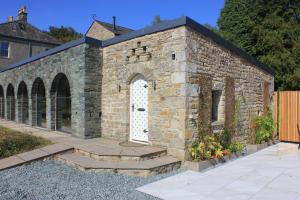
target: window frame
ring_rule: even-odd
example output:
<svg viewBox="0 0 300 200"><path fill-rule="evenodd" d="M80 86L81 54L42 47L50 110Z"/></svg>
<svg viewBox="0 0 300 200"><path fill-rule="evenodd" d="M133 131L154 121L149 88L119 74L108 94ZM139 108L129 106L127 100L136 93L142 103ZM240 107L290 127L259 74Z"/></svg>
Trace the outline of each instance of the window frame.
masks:
<svg viewBox="0 0 300 200"><path fill-rule="evenodd" d="M0 58L6 58L6 59L10 58L10 42L5 40L0 40ZM7 56L5 56L1 55L2 47L2 43L7 43L8 44L7 51Z"/></svg>
<svg viewBox="0 0 300 200"><path fill-rule="evenodd" d="M221 90L212 90L211 94L212 96L211 113L211 121L212 123L217 122L219 122L220 121L219 110L221 100L222 96L222 92L224 91ZM215 98L218 98L216 102ZM214 104L217 103L217 105Z"/></svg>

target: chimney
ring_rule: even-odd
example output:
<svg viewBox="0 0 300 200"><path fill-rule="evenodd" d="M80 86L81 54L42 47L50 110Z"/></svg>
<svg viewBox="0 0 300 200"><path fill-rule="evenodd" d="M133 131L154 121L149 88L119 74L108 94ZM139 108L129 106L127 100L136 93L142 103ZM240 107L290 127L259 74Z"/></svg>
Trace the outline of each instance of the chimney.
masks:
<svg viewBox="0 0 300 200"><path fill-rule="evenodd" d="M27 23L27 19L26 6L24 6L20 8L18 12L18 15L17 20L19 21L23 21L21 22Z"/></svg>
<svg viewBox="0 0 300 200"><path fill-rule="evenodd" d="M116 16L113 16L113 30L116 30Z"/></svg>
<svg viewBox="0 0 300 200"><path fill-rule="evenodd" d="M7 22L13 22L13 16L9 16Z"/></svg>

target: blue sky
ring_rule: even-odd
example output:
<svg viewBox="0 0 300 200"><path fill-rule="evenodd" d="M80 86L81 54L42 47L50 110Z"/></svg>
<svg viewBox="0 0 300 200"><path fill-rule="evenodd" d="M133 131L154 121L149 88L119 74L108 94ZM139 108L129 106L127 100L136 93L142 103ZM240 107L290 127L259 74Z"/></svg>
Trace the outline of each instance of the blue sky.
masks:
<svg viewBox="0 0 300 200"><path fill-rule="evenodd" d="M184 15L190 17L203 24L206 23L215 26L221 10L224 4L224 0L140 0L11 0L1 2L0 13L0 22L5 22L10 14L16 17L19 6L27 5L28 18L30 23L43 30L48 30L49 25L60 26L71 26L81 33L85 33L92 21L92 15L96 15L98 20L109 22L111 22L113 15L117 16L117 24L129 27L133 29L140 29L151 23L155 15L160 15L162 19L173 19Z"/></svg>

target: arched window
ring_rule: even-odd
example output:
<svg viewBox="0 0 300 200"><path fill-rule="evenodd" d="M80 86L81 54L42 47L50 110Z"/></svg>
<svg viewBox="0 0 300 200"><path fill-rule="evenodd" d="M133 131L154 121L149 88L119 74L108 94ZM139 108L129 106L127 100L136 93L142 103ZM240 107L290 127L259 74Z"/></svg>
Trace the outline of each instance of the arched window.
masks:
<svg viewBox="0 0 300 200"><path fill-rule="evenodd" d="M40 78L36 78L33 84L32 89L31 95L32 103L32 124L35 126L43 127L46 128L46 92L43 80Z"/></svg>
<svg viewBox="0 0 300 200"><path fill-rule="evenodd" d="M52 118L55 125L53 128L60 131L71 133L71 98L70 87L69 82L65 74L59 73L53 80L50 93L51 93L51 111L55 111L52 114Z"/></svg>
<svg viewBox="0 0 300 200"><path fill-rule="evenodd" d="M22 81L19 85L17 93L18 117L19 122L28 124L28 113L29 107L28 96L28 92L27 87L24 81Z"/></svg>
<svg viewBox="0 0 300 200"><path fill-rule="evenodd" d="M15 120L15 99L14 88L12 84L9 84L7 88L6 97L7 113L7 119L9 120L13 120L11 121Z"/></svg>

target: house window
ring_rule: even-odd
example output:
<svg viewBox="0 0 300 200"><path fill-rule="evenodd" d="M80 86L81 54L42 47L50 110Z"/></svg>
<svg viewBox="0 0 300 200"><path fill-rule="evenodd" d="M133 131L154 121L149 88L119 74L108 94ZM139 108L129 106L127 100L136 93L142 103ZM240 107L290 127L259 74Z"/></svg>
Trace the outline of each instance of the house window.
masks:
<svg viewBox="0 0 300 200"><path fill-rule="evenodd" d="M212 93L212 116L211 114L212 118L212 122L218 121L220 120L219 111L220 104L222 92L221 90L213 90Z"/></svg>
<svg viewBox="0 0 300 200"><path fill-rule="evenodd" d="M4 57L8 58L9 56L9 42L4 41L0 41L0 57Z"/></svg>

